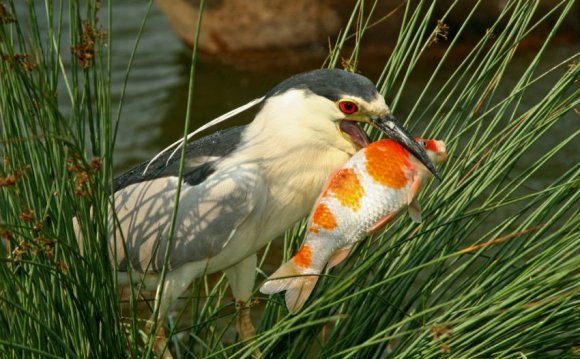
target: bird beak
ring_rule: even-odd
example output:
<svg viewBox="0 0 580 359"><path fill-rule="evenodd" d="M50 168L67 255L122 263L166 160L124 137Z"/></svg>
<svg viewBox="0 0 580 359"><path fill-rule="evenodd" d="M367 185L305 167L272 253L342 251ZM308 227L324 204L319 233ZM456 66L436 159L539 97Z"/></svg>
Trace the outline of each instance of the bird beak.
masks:
<svg viewBox="0 0 580 359"><path fill-rule="evenodd" d="M374 116L370 117L370 123L376 128L385 133L387 137L398 142L425 165L434 176L439 180L442 180L437 170L427 154L424 148L406 131L395 117L389 114L382 117L378 117Z"/></svg>

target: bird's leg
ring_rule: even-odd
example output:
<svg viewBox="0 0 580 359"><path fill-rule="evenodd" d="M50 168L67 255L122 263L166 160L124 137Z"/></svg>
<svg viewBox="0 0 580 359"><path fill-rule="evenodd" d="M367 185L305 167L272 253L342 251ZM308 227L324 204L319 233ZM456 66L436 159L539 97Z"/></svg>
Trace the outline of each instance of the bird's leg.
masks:
<svg viewBox="0 0 580 359"><path fill-rule="evenodd" d="M254 325L253 325L250 313L251 303L250 301L245 302L241 301L236 301L236 307L238 310L238 316L236 320L236 329L240 336L240 338L248 344L253 343L256 332ZM253 358L260 358L262 353L259 348L255 348L252 354Z"/></svg>
<svg viewBox="0 0 580 359"><path fill-rule="evenodd" d="M225 270L226 275L228 279L234 296L236 301L236 307L240 309L236 321L236 329L239 335L242 340L248 340L255 336L256 332L250 316L250 303L255 281L255 272L257 261L257 254L253 254L229 268Z"/></svg>
<svg viewBox="0 0 580 359"><path fill-rule="evenodd" d="M191 283L198 273L192 271L187 264L169 273L166 277L163 286L163 290L162 297L156 297L156 305L159 305L157 324L157 329L155 334L154 351L159 357L162 353L162 359L168 359L172 358L171 352L167 346L167 339L165 331L165 321L170 310L175 304L178 298ZM152 325L155 318L152 318L149 324ZM151 327L149 327L147 332L151 333ZM161 282L157 288L158 292L160 289Z"/></svg>
<svg viewBox="0 0 580 359"><path fill-rule="evenodd" d="M247 302L241 301L236 300L236 307L238 310L238 316L236 320L236 329L239 334L241 339L244 340L250 339L254 337L256 333L255 328L252 322L250 312L251 303Z"/></svg>
<svg viewBox="0 0 580 359"><path fill-rule="evenodd" d="M159 314L157 318L151 317L146 321L144 331L149 338L153 333L153 344L152 348L157 357L165 359L171 359L172 356L169 350L165 350L167 342L165 328L165 320L171 301L161 301L160 304ZM145 300L149 299L149 296L145 296L141 291L143 288L137 286L138 280L132 287L131 295L135 298L141 298ZM125 290L129 289L129 287L125 286L120 288L119 295L120 298L124 298ZM147 292L153 288L146 288ZM152 332L155 328L155 333ZM164 349L165 351L161 354Z"/></svg>

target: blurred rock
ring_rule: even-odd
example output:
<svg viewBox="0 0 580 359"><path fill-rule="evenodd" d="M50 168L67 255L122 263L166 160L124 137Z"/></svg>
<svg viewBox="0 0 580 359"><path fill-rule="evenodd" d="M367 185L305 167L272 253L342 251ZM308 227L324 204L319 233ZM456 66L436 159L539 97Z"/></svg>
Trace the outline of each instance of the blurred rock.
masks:
<svg viewBox="0 0 580 359"><path fill-rule="evenodd" d="M329 40L333 41L342 28L346 26L356 0L207 0L198 49L205 54L232 54L245 52L315 46L327 48ZM379 0L373 17L374 21L382 20L365 32L365 43L370 44L393 44L400 28L406 1L402 0ZM156 0L158 5L166 15L175 31L188 46L193 45L198 14L199 0ZM467 41L479 39L498 17L507 0L485 0L473 14L469 31L465 32L462 38ZM458 3L444 22L450 27L450 39L461 24L474 7L476 0L466 0ZM561 29L573 41L578 41L577 36L580 30L580 17L577 3ZM538 3L537 18L547 14L560 0L545 0ZM433 26L446 12L452 0L439 1L433 15ZM550 30L552 24L548 21L535 30L544 34ZM364 11L369 11L373 1L368 1Z"/></svg>
<svg viewBox="0 0 580 359"><path fill-rule="evenodd" d="M211 54L239 52L240 51L295 47L303 46L315 43L325 42L328 36L336 33L341 25L341 20L337 13L330 7L329 1L295 0L290 1L284 0L208 0L203 16L202 29L199 41L199 47L200 51ZM157 0L158 5L169 19L175 31L187 45L192 46L195 36L195 28L199 11L197 5L187 0Z"/></svg>

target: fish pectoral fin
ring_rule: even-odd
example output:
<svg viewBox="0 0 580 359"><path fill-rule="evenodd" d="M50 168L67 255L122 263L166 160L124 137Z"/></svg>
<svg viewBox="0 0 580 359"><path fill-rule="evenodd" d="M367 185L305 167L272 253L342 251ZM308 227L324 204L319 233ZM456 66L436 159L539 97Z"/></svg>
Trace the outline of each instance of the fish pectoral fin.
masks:
<svg viewBox="0 0 580 359"><path fill-rule="evenodd" d="M351 251L352 250L352 246L348 246L337 250L333 253L329 260L327 265L329 269L334 267L338 265L344 261Z"/></svg>
<svg viewBox="0 0 580 359"><path fill-rule="evenodd" d="M374 224L368 231L367 229L367 235L370 235L375 233L381 229L390 221L394 218L395 218L396 214L392 212L392 214L387 215Z"/></svg>
<svg viewBox="0 0 580 359"><path fill-rule="evenodd" d="M415 174L413 182L408 192L407 201L407 205L411 205L418 193L421 187L421 180L419 176Z"/></svg>
<svg viewBox="0 0 580 359"><path fill-rule="evenodd" d="M421 207L417 200L415 199L414 198L408 207L408 212L412 220L416 223L421 223L422 221L422 212Z"/></svg>

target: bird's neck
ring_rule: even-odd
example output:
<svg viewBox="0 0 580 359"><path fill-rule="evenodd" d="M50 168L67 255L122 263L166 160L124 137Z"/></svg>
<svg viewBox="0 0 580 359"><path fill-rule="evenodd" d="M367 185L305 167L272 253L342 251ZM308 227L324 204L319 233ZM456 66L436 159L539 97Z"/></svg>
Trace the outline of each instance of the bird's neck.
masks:
<svg viewBox="0 0 580 359"><path fill-rule="evenodd" d="M348 153L321 143L304 140L300 134L285 133L272 137L262 135L268 132L250 128L246 135L254 136L251 141L245 142L253 145L243 145L239 154L248 158L257 159L268 188L269 213L264 214L269 222L280 222L278 226L280 231L277 236L291 224L308 215L329 176L350 157Z"/></svg>

